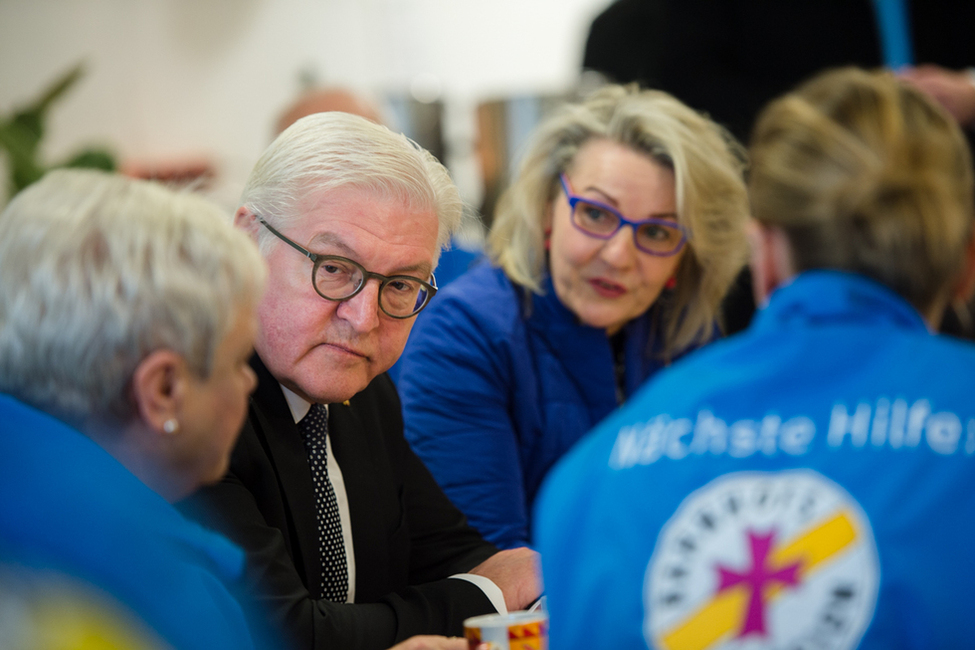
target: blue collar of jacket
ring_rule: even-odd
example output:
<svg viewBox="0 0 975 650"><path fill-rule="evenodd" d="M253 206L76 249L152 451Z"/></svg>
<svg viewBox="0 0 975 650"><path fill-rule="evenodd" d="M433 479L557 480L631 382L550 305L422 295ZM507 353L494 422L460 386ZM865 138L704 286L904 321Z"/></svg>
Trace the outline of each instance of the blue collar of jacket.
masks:
<svg viewBox="0 0 975 650"><path fill-rule="evenodd" d="M615 402L615 381L611 375L602 378L599 368L612 370L613 356L608 335L604 329L589 326L581 323L576 315L563 304L556 294L551 277L546 276L542 286L543 295L531 294L530 310L524 314L528 329L540 333L551 349L551 353L564 362L567 371L580 386L588 386L587 390L606 393L598 402L608 399ZM659 353L660 337L652 336L655 309L651 308L624 326L625 346L624 388L627 395L632 395L648 376L664 365Z"/></svg>
<svg viewBox="0 0 975 650"><path fill-rule="evenodd" d="M801 323L816 325L866 324L887 325L900 328L927 331L927 325L917 310L902 297L883 284L859 274L834 270L814 270L802 273L774 291L768 302L757 315L753 326L755 330L780 329L786 326Z"/></svg>
<svg viewBox="0 0 975 650"><path fill-rule="evenodd" d="M0 393L0 422L4 422L0 447L7 458L35 457L39 450L46 450L53 468L64 467L60 475L64 482L56 488L70 489L75 481L85 481L78 489L90 498L105 498L107 502L92 505L106 512L117 510L126 512L131 516L123 526L137 527L157 535L202 566L206 567L228 583L241 579L244 568L244 552L225 537L186 519L171 504L141 481L103 448L79 431L58 419L7 394ZM6 473L3 479L11 484L36 485L40 479L34 474L36 467L29 465L8 466L0 463ZM74 511L69 515L84 520L90 514Z"/></svg>

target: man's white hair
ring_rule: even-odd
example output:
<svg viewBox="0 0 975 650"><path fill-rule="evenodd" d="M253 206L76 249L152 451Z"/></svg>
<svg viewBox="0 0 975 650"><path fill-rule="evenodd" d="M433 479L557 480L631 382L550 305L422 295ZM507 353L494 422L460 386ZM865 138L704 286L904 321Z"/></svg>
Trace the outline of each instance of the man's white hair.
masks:
<svg viewBox="0 0 975 650"><path fill-rule="evenodd" d="M411 210L435 210L439 221L437 250L434 262L438 259L440 249L447 245L462 216L462 201L445 168L429 153L404 136L358 116L339 112L329 112L309 115L297 121L279 135L258 160L243 191L240 204L280 230L298 216L301 202L309 196L321 196L337 188L353 187L383 199L400 201ZM257 239L265 254L274 236L262 228Z"/></svg>
<svg viewBox="0 0 975 650"><path fill-rule="evenodd" d="M130 379L139 363L153 350L168 349L180 354L196 374L205 379L211 371L215 351L232 327L240 308L256 305L264 286L265 265L255 246L216 206L197 196L176 193L156 184L93 171L65 170L52 172L16 196L0 217L0 390L79 425L90 419L125 422L135 415L129 396Z"/></svg>

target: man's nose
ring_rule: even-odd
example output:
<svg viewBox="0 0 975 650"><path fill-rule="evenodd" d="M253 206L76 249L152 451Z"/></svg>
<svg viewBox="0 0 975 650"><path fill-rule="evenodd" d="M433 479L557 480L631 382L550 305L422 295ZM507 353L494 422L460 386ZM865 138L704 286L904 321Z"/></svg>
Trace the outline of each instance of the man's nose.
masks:
<svg viewBox="0 0 975 650"><path fill-rule="evenodd" d="M360 333L368 332L378 327L380 322L380 313L379 301L380 281L373 279L368 279L360 292L351 298L340 303L336 312L339 317L353 325L354 329Z"/></svg>

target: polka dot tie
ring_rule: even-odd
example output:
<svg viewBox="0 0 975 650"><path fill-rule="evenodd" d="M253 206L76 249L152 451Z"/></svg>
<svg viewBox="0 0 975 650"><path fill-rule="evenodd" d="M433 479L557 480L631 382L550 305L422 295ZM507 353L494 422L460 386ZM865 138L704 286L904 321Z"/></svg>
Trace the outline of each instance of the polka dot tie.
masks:
<svg viewBox="0 0 975 650"><path fill-rule="evenodd" d="M334 602L345 602L348 594L348 575L345 550L337 499L328 475L327 466L327 408L321 404L313 404L307 415L298 424L307 452L316 499L316 515L318 527L319 543L323 569L320 593L318 597Z"/></svg>

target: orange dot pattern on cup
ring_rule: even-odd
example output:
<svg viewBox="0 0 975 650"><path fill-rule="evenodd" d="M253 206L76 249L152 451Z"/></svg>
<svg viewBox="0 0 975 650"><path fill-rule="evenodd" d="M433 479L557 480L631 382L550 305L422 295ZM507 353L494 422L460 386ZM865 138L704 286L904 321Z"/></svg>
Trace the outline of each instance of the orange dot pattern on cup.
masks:
<svg viewBox="0 0 975 650"><path fill-rule="evenodd" d="M547 624L543 621L524 624L513 624L508 627L508 650L547 650ZM471 650L475 650L483 641L480 628L466 627L465 636ZM489 647L493 650L498 646L492 642Z"/></svg>
<svg viewBox="0 0 975 650"><path fill-rule="evenodd" d="M547 627L545 622L536 622L509 626L509 650L547 650Z"/></svg>

